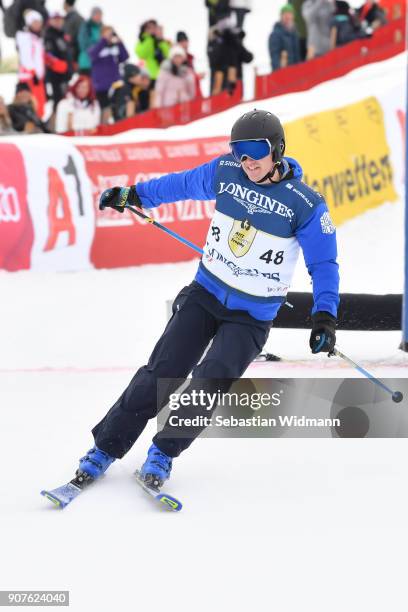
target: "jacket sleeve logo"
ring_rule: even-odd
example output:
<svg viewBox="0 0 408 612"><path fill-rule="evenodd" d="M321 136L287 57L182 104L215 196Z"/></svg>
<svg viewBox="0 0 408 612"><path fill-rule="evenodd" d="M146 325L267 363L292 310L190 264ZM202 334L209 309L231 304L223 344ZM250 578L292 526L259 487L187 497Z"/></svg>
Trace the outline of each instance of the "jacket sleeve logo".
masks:
<svg viewBox="0 0 408 612"><path fill-rule="evenodd" d="M320 220L321 225L322 233L327 234L333 234L335 231L335 227L331 219L328 210L321 215Z"/></svg>

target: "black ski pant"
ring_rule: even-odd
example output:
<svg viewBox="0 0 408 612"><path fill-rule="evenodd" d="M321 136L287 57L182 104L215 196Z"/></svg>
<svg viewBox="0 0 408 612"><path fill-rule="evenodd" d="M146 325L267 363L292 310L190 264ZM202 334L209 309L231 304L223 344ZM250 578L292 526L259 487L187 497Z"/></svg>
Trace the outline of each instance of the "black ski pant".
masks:
<svg viewBox="0 0 408 612"><path fill-rule="evenodd" d="M229 310L195 280L190 285L182 289L173 303L173 315L156 345L147 364L139 369L124 392L101 421L92 430L96 445L112 456L120 458L126 454L143 431L149 419L153 418L168 401L170 394L178 388L180 381L166 389L166 397L157 400L157 379L185 379L192 371L192 379L186 393L195 388L202 389L205 384L207 391L226 393L235 379L240 378L249 365L261 351L269 335L271 322L257 320L243 310ZM191 444L193 440L204 429L197 427L186 437L174 437L174 428L167 422L163 429L152 439L158 448L169 456L176 457ZM177 412L179 419L198 415L197 407L180 407ZM203 405L201 414L207 416L211 414ZM201 358L211 340L212 344L201 362Z"/></svg>

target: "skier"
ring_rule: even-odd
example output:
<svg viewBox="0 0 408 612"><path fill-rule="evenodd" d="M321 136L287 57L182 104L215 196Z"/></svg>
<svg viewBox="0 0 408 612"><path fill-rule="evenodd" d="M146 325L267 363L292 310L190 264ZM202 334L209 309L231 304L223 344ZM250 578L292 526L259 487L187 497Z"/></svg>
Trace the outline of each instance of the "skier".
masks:
<svg viewBox="0 0 408 612"><path fill-rule="evenodd" d="M241 376L266 343L272 322L285 299L301 247L313 285L312 329L309 344L313 353L333 351L335 343L335 326L339 298L336 235L324 198L302 182L302 169L296 160L285 156L285 135L279 119L268 111L254 110L240 117L232 127L230 147L231 152L191 170L171 174L129 187L115 187L102 192L99 209L110 207L122 213L126 204L146 208L185 199L216 200L215 212L208 232L203 254L194 281L180 291L173 304L173 313L147 364L139 369L124 392L101 421L92 429L95 445L80 461L78 473L82 480L98 479L114 461L127 453L144 429L149 419L155 417L170 395L157 404L157 380L185 378L192 372L190 389L201 388L204 379L212 388L226 392L234 379ZM146 485L159 489L171 473L173 459L186 449L203 428L193 428L189 436L176 436L168 421L161 432L156 434L140 473ZM192 416L191 408L179 408L178 417ZM202 361L202 355L212 339L212 344ZM203 413L209 416L208 407L203 407Z"/></svg>

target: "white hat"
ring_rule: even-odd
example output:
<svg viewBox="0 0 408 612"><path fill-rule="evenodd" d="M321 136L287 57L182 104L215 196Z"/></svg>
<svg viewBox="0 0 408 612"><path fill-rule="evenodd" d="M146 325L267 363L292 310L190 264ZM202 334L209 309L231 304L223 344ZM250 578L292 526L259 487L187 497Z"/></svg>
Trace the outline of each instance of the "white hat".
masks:
<svg viewBox="0 0 408 612"><path fill-rule="evenodd" d="M29 27L36 21L40 21L41 23L43 22L43 18L41 14L37 11L33 10L27 10L24 14L24 19L25 25Z"/></svg>
<svg viewBox="0 0 408 612"><path fill-rule="evenodd" d="M185 58L187 57L186 52L182 46L178 45L175 45L171 47L169 55L170 59L171 59L177 55L180 55L184 57Z"/></svg>

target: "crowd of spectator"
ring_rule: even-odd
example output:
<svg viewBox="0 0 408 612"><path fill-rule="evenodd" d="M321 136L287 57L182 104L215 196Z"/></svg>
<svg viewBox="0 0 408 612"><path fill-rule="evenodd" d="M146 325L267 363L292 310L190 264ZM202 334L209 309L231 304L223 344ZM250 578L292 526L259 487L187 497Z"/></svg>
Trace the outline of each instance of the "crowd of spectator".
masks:
<svg viewBox="0 0 408 612"><path fill-rule="evenodd" d="M102 8L94 7L86 20L78 11L75 0L65 0L62 11L47 12L45 0L14 0L6 9L0 0L0 7L3 11L3 24L6 35L15 39L18 56L18 81L13 102L7 106L0 99L0 133L21 132L93 133L101 123L108 123L126 118L153 108L169 106L201 97L200 79L204 76L195 72L193 55L189 52L189 39L185 32L179 31L174 42L165 38L162 27L154 18L142 24L135 48L137 63L131 63L128 50L113 26L105 23Z"/></svg>
<svg viewBox="0 0 408 612"><path fill-rule="evenodd" d="M196 71L187 33L180 30L173 41L166 37L161 24L153 18L142 24L134 50L138 63L131 62L128 50L113 26L105 23L102 8L95 6L86 19L77 11L76 0L64 0L63 11L47 12L46 0L14 0L6 9L0 0L5 34L15 39L19 62L17 86L13 103L7 106L0 97L0 134L13 131L29 133L40 132L58 132L93 133L101 123L116 122L154 108L160 108L202 97L201 80L205 75ZM274 71L324 54L336 47L370 35L387 20L378 0L365 1L358 9L352 10L347 2L342 0L289 0L280 10L280 19L273 27L269 40L270 65ZM252 8L252 0L204 0L208 13L208 35L207 52L210 70L210 95L216 95L223 91L233 93L243 74L243 64L253 61L253 54L246 48L244 24Z"/></svg>
<svg viewBox="0 0 408 612"><path fill-rule="evenodd" d="M346 0L291 0L280 9L280 21L275 24L269 38L269 50L272 70L278 70L290 65L321 56L333 49L342 46L355 40L370 37L377 28L386 23L386 15L378 0L369 0L365 2L357 9L352 9Z"/></svg>

